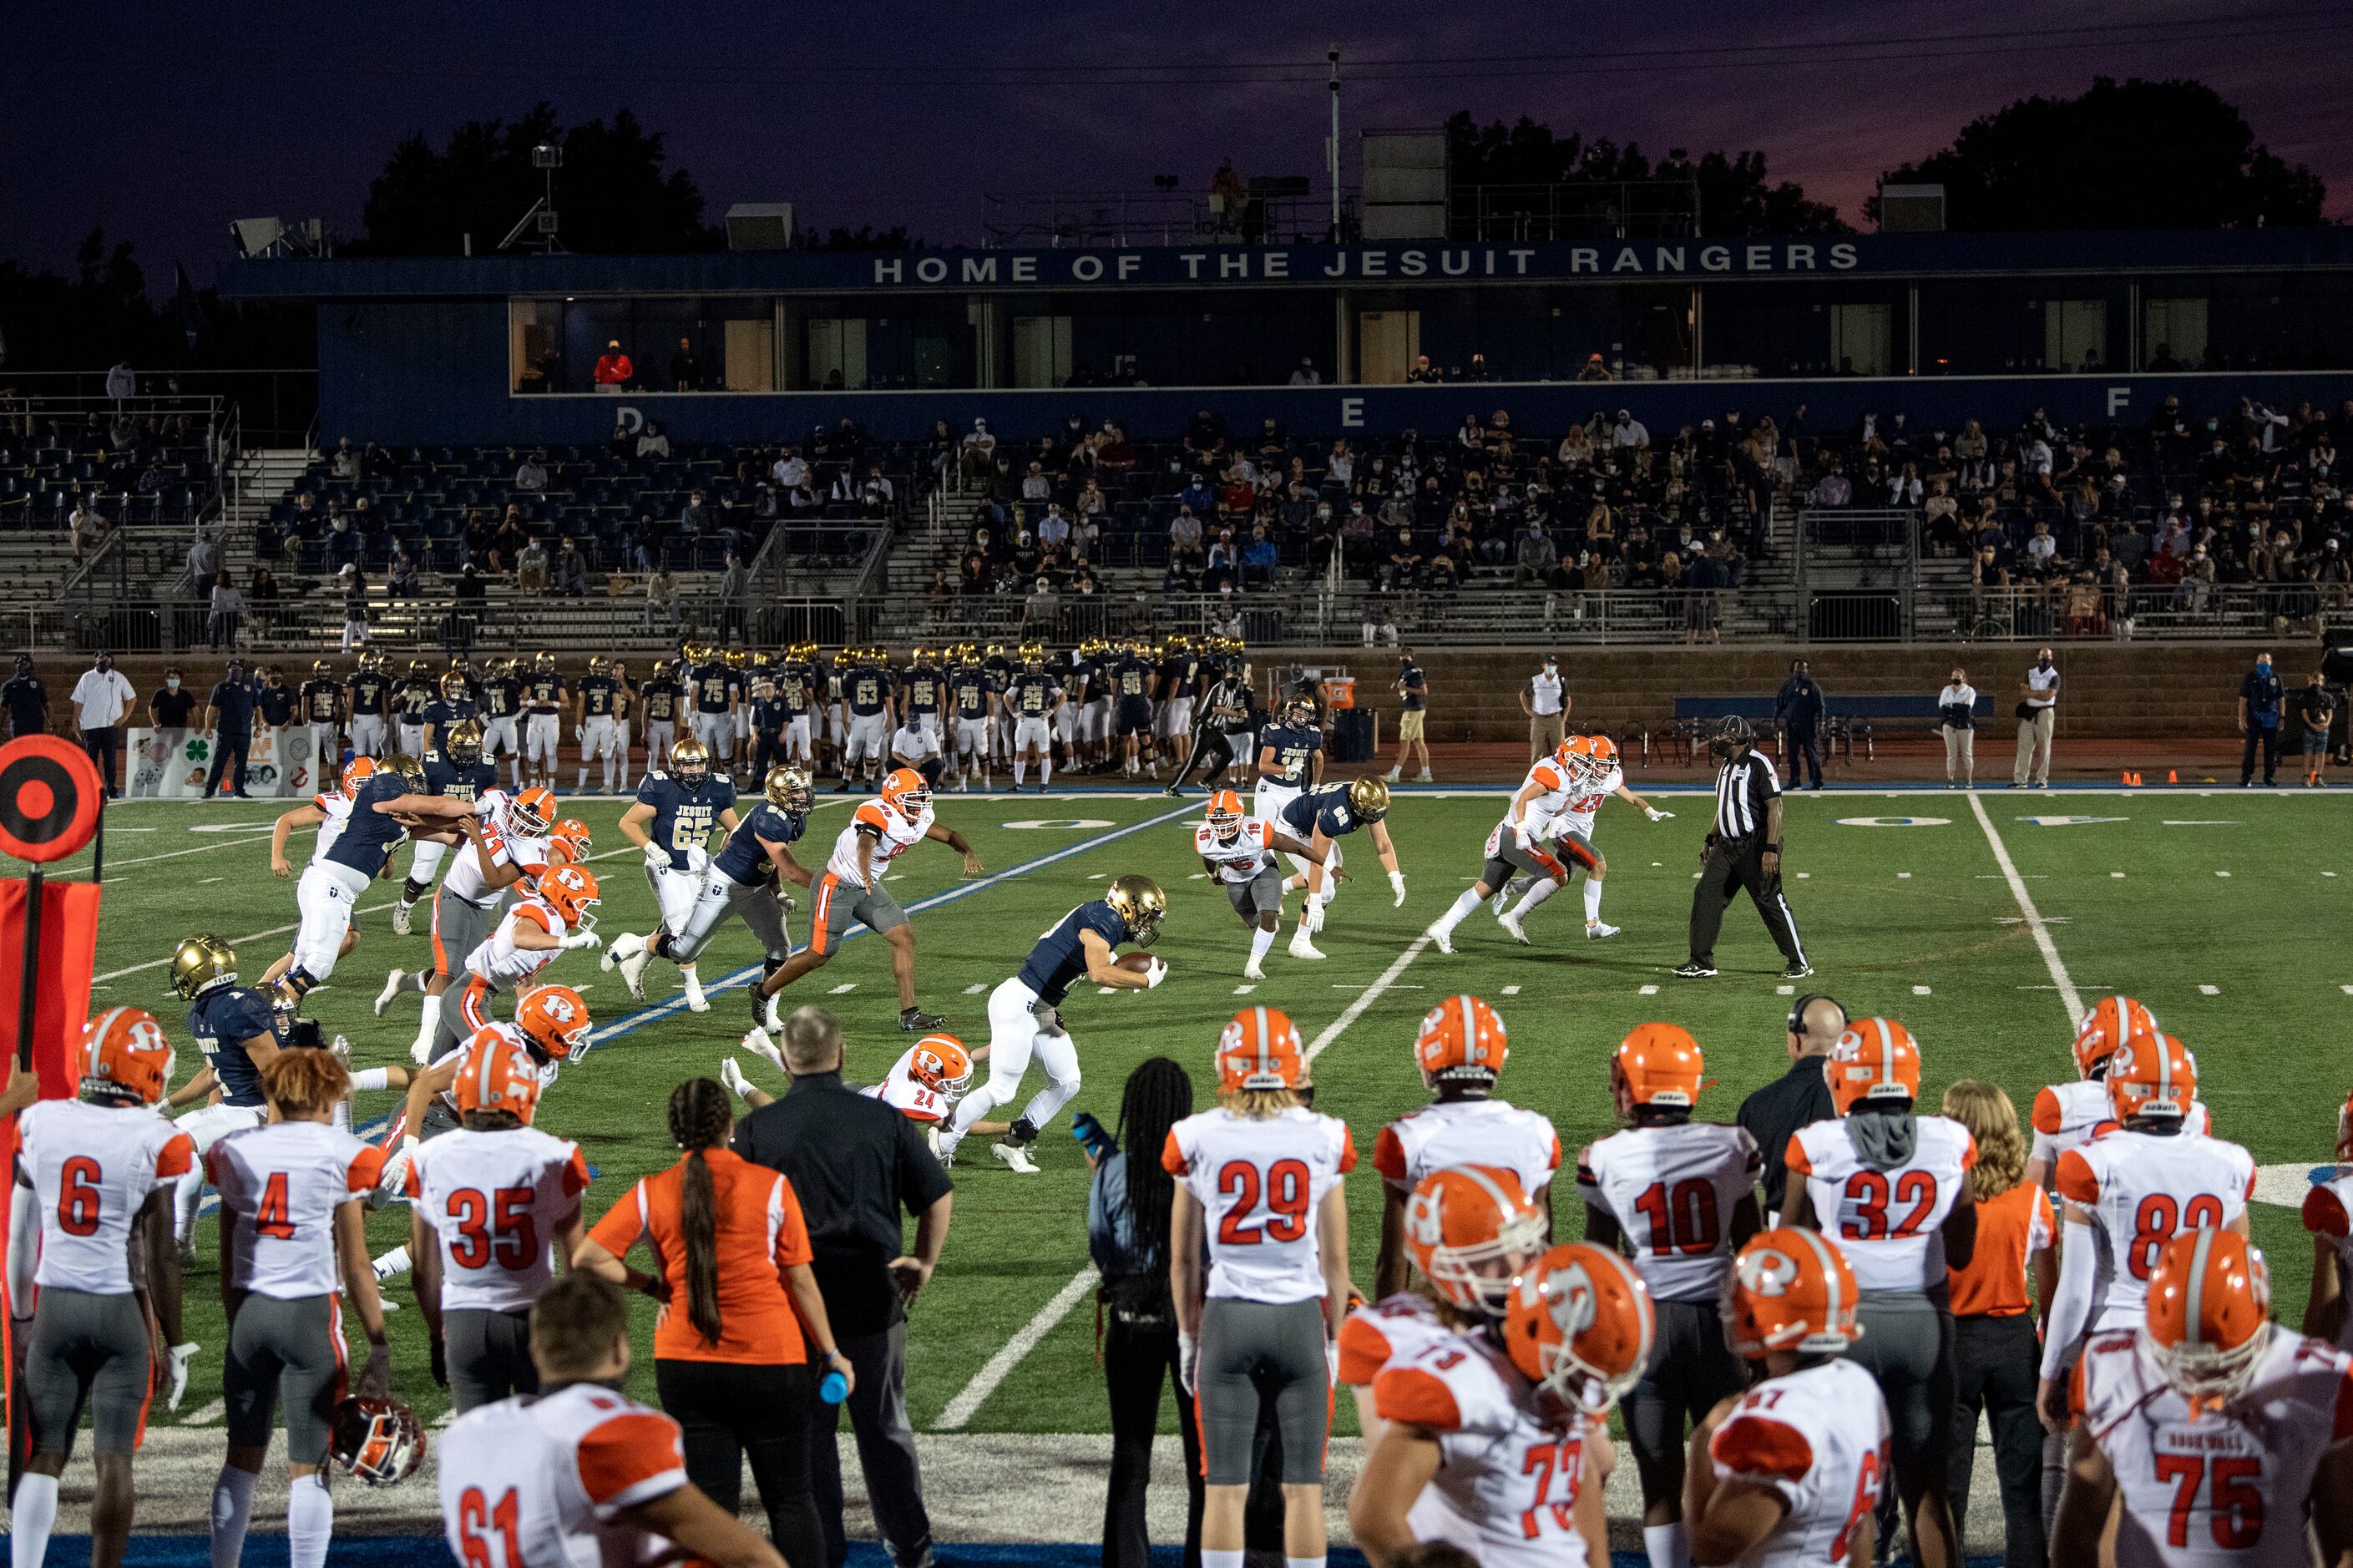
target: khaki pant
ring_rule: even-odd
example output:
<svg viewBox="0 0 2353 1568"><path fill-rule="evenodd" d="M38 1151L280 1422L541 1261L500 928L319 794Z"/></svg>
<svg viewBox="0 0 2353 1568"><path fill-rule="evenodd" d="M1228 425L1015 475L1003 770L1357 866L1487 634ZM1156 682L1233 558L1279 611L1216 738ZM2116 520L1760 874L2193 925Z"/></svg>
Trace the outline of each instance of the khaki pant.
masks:
<svg viewBox="0 0 2353 1568"><path fill-rule="evenodd" d="M1947 782L1974 782L1974 729L1947 726L1943 727Z"/></svg>
<svg viewBox="0 0 2353 1568"><path fill-rule="evenodd" d="M1531 715L1529 735L1532 760L1540 760L1553 752L1562 743L1565 734L1565 714L1556 713L1548 715Z"/></svg>
<svg viewBox="0 0 2353 1568"><path fill-rule="evenodd" d="M2037 786L2048 785L2052 757L2052 736L2055 725L2055 706L2031 710L2029 717L2019 721L2017 752L2013 773L2013 784L2023 787L2031 782Z"/></svg>

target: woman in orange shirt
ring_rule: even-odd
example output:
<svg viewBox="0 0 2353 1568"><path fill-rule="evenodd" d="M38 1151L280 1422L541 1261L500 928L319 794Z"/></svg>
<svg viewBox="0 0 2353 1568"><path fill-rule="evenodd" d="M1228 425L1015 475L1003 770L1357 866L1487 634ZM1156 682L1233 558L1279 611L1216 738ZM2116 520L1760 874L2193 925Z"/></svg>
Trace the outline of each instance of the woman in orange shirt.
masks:
<svg viewBox="0 0 2353 1568"><path fill-rule="evenodd" d="M574 1253L572 1266L649 1295L662 1304L653 1338L657 1388L662 1408L681 1424L688 1477L732 1516L739 1508L742 1463L748 1456L775 1543L791 1568L824 1568L826 1549L810 1488L809 1453L817 1392L807 1345L815 1344L822 1368L851 1380L851 1364L839 1352L810 1266L811 1249L797 1197L783 1174L744 1160L729 1150L733 1121L725 1089L700 1077L679 1085L669 1100L669 1130L684 1154L671 1169L643 1179L604 1215ZM621 1261L642 1238L651 1247L658 1271L642 1275Z"/></svg>
<svg viewBox="0 0 2353 1568"><path fill-rule="evenodd" d="M2043 1433L2034 1407L2040 1357L2038 1321L2027 1288L2031 1270L2035 1296L2047 1309L2056 1284L2055 1227L2049 1197L2041 1186L2021 1183L2028 1152L2013 1103L1997 1084L1962 1079L1947 1088L1942 1113L1961 1122L1975 1139L1978 1159L1971 1176L1978 1216L1977 1246L1966 1268L1949 1270L1957 1395L1947 1487L1958 1517L1965 1518L1980 1409L1989 1422L2005 1521L2005 1568L2041 1568L2048 1557L2041 1494Z"/></svg>

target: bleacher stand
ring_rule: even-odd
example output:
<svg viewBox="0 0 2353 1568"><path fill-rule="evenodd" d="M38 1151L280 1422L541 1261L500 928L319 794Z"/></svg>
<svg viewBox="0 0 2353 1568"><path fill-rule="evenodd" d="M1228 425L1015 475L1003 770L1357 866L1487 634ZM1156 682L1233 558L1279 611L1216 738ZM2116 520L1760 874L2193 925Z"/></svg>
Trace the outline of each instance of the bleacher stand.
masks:
<svg viewBox="0 0 2353 1568"><path fill-rule="evenodd" d="M125 526L191 524L216 488L217 472L209 431L185 414L143 414L93 407L69 415L38 409L0 394L0 531L69 530L81 517L84 549L102 541L102 531Z"/></svg>

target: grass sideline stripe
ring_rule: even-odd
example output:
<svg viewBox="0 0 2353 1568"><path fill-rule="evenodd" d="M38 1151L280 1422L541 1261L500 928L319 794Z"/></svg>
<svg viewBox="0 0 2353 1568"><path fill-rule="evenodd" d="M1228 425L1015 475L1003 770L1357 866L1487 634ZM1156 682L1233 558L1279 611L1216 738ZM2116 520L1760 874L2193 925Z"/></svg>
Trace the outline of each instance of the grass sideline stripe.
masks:
<svg viewBox="0 0 2353 1568"><path fill-rule="evenodd" d="M1987 839L2003 876L2042 957L2072 1026L2082 1018L2084 1010L2081 999L2058 952L2054 942L1980 797L1973 792L1968 797L1969 805Z"/></svg>

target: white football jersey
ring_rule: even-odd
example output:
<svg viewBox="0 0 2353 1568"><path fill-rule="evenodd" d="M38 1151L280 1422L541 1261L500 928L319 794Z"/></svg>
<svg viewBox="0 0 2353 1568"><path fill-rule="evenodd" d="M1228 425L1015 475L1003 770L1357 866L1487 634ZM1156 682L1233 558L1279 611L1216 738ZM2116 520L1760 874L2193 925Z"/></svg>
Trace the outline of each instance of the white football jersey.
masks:
<svg viewBox="0 0 2353 1568"><path fill-rule="evenodd" d="M1328 1294L1320 1260L1319 1206L1324 1197L1356 1163L1356 1152L1345 1122L1295 1105L1271 1118L1253 1121L1221 1108L1183 1119L1172 1127L1163 1151L1163 1167L1185 1184L1205 1209L1206 1237L1211 1263L1206 1295L1273 1304L1319 1299Z"/></svg>
<svg viewBox="0 0 2353 1568"><path fill-rule="evenodd" d="M1571 832L1589 837L1599 810L1604 800L1623 785L1623 771L1613 764L1608 771L1598 786L1573 797L1557 815L1551 825L1554 835Z"/></svg>
<svg viewBox="0 0 2353 1568"><path fill-rule="evenodd" d="M494 1034L510 1046L533 1049L520 1028L511 1021L490 1020L476 1028L460 1047L460 1052L469 1047L486 1032ZM561 1058L539 1062L534 1057L533 1063L543 1091L555 1082L560 1074ZM453 1118L459 1115L453 1078L451 1086L439 1091L436 1097Z"/></svg>
<svg viewBox="0 0 2353 1568"><path fill-rule="evenodd" d="M2106 1084L2099 1080L2080 1080L2048 1086L2038 1092L2031 1115L2033 1138L2030 1159L2055 1163L2062 1152L2087 1145L2103 1130L2116 1127ZM2194 1101L2185 1121L2185 1131L2203 1137L2211 1131L2205 1103Z"/></svg>
<svg viewBox="0 0 2353 1568"><path fill-rule="evenodd" d="M1852 1532L1873 1514L1890 1473L1890 1425L1883 1395L1871 1373L1852 1360L1833 1359L1780 1378L1767 1379L1746 1394L1711 1436L1709 1454L1718 1482L1737 1480L1772 1489L1789 1509L1774 1531L1740 1560L1745 1568L1823 1568L1846 1563Z"/></svg>
<svg viewBox="0 0 2353 1568"><path fill-rule="evenodd" d="M2253 1191L2256 1167L2249 1152L2236 1143L2184 1133L2162 1136L2119 1128L2059 1157L2056 1184L2062 1198L2093 1212L2103 1247L2105 1291L2090 1327L2093 1331L2137 1329L2145 1316L2147 1284L2166 1242L2185 1230L2223 1227L2242 1212Z"/></svg>
<svg viewBox="0 0 2353 1568"><path fill-rule="evenodd" d="M329 852L349 823L353 805L353 798L337 790L324 793L313 797L312 805L323 813L324 818L317 826L311 864L324 862Z"/></svg>
<svg viewBox="0 0 2353 1568"><path fill-rule="evenodd" d="M1505 1100L1489 1098L1437 1101L1384 1126L1377 1140L1373 1165L1388 1184L1409 1192L1433 1171L1455 1165L1482 1164L1509 1169L1519 1177L1525 1193L1533 1202L1547 1190L1562 1158L1557 1132L1541 1113L1514 1107Z"/></svg>
<svg viewBox="0 0 2353 1568"><path fill-rule="evenodd" d="M660 1538L610 1522L620 1510L670 1494L687 1484L680 1426L670 1417L597 1384L572 1384L543 1395L514 1397L479 1407L459 1417L435 1439L439 1496L447 1542L457 1562L480 1568L618 1568L659 1559L669 1544Z"/></svg>
<svg viewBox="0 0 2353 1568"><path fill-rule="evenodd" d="M2077 1364L2071 1386L2073 1407L2115 1473L2123 1505L2114 1554L2117 1568L2302 1568L2313 1562L2304 1521L2315 1471L2325 1454L2353 1437L2353 1359L2323 1342L2274 1326L2241 1394L2192 1420L2188 1402L2168 1385L2142 1332L2119 1332L2092 1339Z"/></svg>
<svg viewBox="0 0 2353 1568"><path fill-rule="evenodd" d="M531 923L561 940L565 933L564 920L552 907L534 895L527 895L505 914L491 936L477 946L465 961L466 969L495 990L516 990L537 975L557 954L560 949L525 949L516 945L514 935L522 923Z"/></svg>
<svg viewBox="0 0 2353 1568"><path fill-rule="evenodd" d="M927 805L913 820L878 800L869 800L859 805L850 824L839 831L826 869L844 882L862 888L866 886L860 866L861 826L877 835L870 856L878 877L894 860L924 839L934 820L934 810Z"/></svg>
<svg viewBox="0 0 2353 1568"><path fill-rule="evenodd" d="M2308 1232L2329 1242L2336 1251L2341 1284L2353 1280L2353 1166L2340 1166L2334 1180L2310 1187L2301 1209L2303 1221ZM2353 1310L2342 1314L2337 1342L2339 1349L2353 1350Z"/></svg>
<svg viewBox="0 0 2353 1568"><path fill-rule="evenodd" d="M235 1213L234 1249L226 1265L231 1286L283 1300L335 1293L341 1283L336 1265L332 1215L339 1206L378 1185L386 1152L322 1122L276 1122L235 1132L215 1143L206 1156L206 1171L225 1206Z"/></svg>
<svg viewBox="0 0 2353 1568"><path fill-rule="evenodd" d="M1560 763L1550 757L1532 764L1515 798L1522 792L1532 789L1537 792L1519 805L1516 816L1509 806L1499 826L1498 834L1510 837L1516 829L1524 829L1532 839L1542 837L1575 797L1576 787Z"/></svg>
<svg viewBox="0 0 2353 1568"><path fill-rule="evenodd" d="M1909 1161L1883 1169L1862 1163L1844 1119L1819 1121L1792 1135L1786 1162L1792 1177L1803 1177L1820 1229L1837 1240L1863 1293L1944 1291L1948 1277L1941 1226L1952 1209L1978 1154L1972 1136L1961 1123L1940 1115L1915 1115L1915 1147Z"/></svg>
<svg viewBox="0 0 2353 1568"><path fill-rule="evenodd" d="M881 1083L866 1087L860 1091L867 1097L881 1100L921 1125L943 1122L962 1098L962 1093L944 1094L914 1079L912 1069L915 1047L911 1047L902 1054Z"/></svg>
<svg viewBox="0 0 2353 1568"><path fill-rule="evenodd" d="M493 866L520 865L527 877L545 869L548 855L547 840L512 834L501 826L497 809L486 809L480 820L481 837ZM455 897L480 907L489 907L507 890L503 888L494 891L487 886L474 847L469 842L452 847L442 888ZM500 792L488 792L483 798L484 804Z"/></svg>
<svg viewBox="0 0 2353 1568"><path fill-rule="evenodd" d="M498 1131L452 1131L421 1143L410 1152L403 1190L437 1234L442 1263L442 1306L501 1311L525 1309L554 1279L553 1248L562 1221L578 1212L590 1176L585 1157L577 1145L527 1126Z"/></svg>
<svg viewBox="0 0 2353 1568"><path fill-rule="evenodd" d="M1273 824L1266 818L1245 818L1237 836L1231 842L1219 841L1212 828L1205 825L1196 830L1196 851L1201 858L1216 865L1221 883L1245 884L1276 863L1277 856L1271 842L1276 831Z"/></svg>
<svg viewBox="0 0 2353 1568"><path fill-rule="evenodd" d="M1373 1384L1377 1410L1383 1420L1423 1427L1437 1436L1441 1455L1438 1471L1409 1509L1408 1521L1419 1542L1445 1541L1471 1553L1486 1568L1579 1568L1587 1563L1586 1541L1576 1526L1575 1508L1588 1482L1584 1423L1563 1428L1536 1418L1534 1388L1505 1354L1481 1335L1446 1334L1381 1372Z"/></svg>
<svg viewBox="0 0 2353 1568"><path fill-rule="evenodd" d="M1737 1127L1694 1121L1675 1125L1629 1128L1589 1145L1579 1157L1577 1175L1586 1204L1612 1215L1627 1237L1634 1264L1655 1300L1715 1302L1731 1265L1733 1210L1743 1197L1753 1196L1762 1171L1761 1153L1750 1134Z"/></svg>
<svg viewBox="0 0 2353 1568"><path fill-rule="evenodd" d="M1415 1291L1400 1291L1377 1303L1356 1307L1344 1321L1336 1340L1340 1356L1337 1383L1350 1386L1369 1386L1387 1365L1409 1360L1426 1345L1451 1335L1431 1300Z"/></svg>
<svg viewBox="0 0 2353 1568"><path fill-rule="evenodd" d="M41 1226L36 1285L104 1295L125 1295L132 1289L127 1251L132 1222L155 1188L190 1171L195 1157L193 1140L151 1109L102 1107L73 1099L38 1100L18 1114L18 1166L31 1180Z"/></svg>

